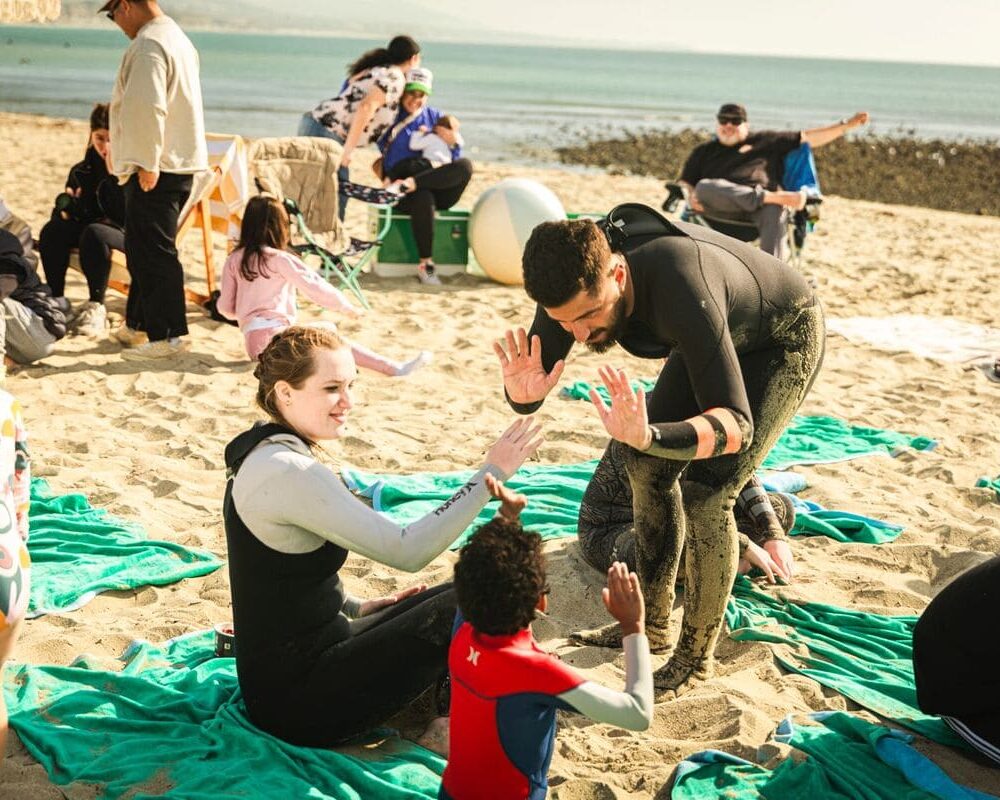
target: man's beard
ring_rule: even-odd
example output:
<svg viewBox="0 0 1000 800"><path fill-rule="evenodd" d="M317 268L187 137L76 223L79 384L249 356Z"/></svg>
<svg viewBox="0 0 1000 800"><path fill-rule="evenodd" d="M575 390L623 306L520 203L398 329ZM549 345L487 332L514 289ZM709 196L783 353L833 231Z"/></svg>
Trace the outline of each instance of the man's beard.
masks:
<svg viewBox="0 0 1000 800"><path fill-rule="evenodd" d="M586 342L585 346L592 352L600 354L608 351L615 345L624 333L627 326L626 307L628 302L623 293L615 303L607 326L599 330L604 333L604 338L596 342Z"/></svg>

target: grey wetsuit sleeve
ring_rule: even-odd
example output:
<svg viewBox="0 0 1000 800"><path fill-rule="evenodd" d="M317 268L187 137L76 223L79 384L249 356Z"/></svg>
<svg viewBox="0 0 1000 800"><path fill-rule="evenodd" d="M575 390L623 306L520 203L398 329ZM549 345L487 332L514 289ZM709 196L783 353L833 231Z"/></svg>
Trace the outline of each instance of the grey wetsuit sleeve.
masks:
<svg viewBox="0 0 1000 800"><path fill-rule="evenodd" d="M484 465L448 500L423 517L407 525L402 525L373 510L353 495L334 472L310 456L279 445L265 445L250 455L241 468L233 488L234 505L247 527L266 543L280 537L312 535L389 566L409 572L418 571L446 549L472 522L490 498L484 478L487 471L503 481L507 476L493 464Z"/></svg>
<svg viewBox="0 0 1000 800"><path fill-rule="evenodd" d="M653 681L648 640L644 634L633 634L624 638L623 645L625 660L626 682L624 691L616 691L592 681L587 681L572 689L559 695L560 699L580 713L596 721L612 724L626 729L639 731L647 729L651 723L654 711L653 696Z"/></svg>

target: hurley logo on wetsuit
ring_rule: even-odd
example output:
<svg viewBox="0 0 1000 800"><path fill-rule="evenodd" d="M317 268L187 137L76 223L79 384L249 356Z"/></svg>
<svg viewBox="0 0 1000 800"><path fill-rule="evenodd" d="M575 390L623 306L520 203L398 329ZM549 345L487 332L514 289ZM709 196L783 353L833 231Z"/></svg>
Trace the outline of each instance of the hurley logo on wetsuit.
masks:
<svg viewBox="0 0 1000 800"><path fill-rule="evenodd" d="M470 646L470 650L467 659L467 661L471 662L473 666L478 666L478 659L480 655L480 651L478 651L474 648Z"/></svg>
<svg viewBox="0 0 1000 800"><path fill-rule="evenodd" d="M463 497L471 492L474 487L478 485L475 481L469 481L462 487L447 501L434 511L434 515L439 515L446 511L450 506Z"/></svg>

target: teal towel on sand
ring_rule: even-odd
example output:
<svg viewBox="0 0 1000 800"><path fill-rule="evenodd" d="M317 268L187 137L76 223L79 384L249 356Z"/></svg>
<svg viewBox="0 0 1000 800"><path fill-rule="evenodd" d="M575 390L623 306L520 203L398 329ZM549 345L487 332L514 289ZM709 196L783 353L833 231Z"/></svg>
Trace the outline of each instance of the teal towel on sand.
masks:
<svg viewBox="0 0 1000 800"><path fill-rule="evenodd" d="M597 460L568 465L533 465L521 468L506 484L529 498L528 506L521 516L523 527L540 533L544 539L576 536L578 511L587 485L598 462ZM470 471L381 476L344 467L340 473L350 489L370 497L375 509L402 523L412 521L430 512L455 494L474 473ZM842 542L881 543L892 541L903 530L900 526L841 511L826 510L817 504L796 499L796 522L791 534L796 535L825 535ZM493 517L498 505L494 500L483 509L473 523L453 545L452 549L460 547L473 530ZM770 482L765 475L765 487Z"/></svg>
<svg viewBox="0 0 1000 800"><path fill-rule="evenodd" d="M788 718L778 726L774 739L800 751L781 762L772 770L720 751L706 751L694 754L678 764L670 800L702 800L706 798L725 798L729 800L786 800L793 797L815 800L994 800L993 796L956 784L937 765L910 746L911 736L842 712L821 712L803 716L804 723Z"/></svg>
<svg viewBox="0 0 1000 800"><path fill-rule="evenodd" d="M761 641L789 647L774 651L776 659L787 670L808 676L879 715L891 719L936 741L951 745L961 745L962 741L939 718L924 714L918 708L912 662L912 635L917 616L884 616L817 603L794 603L756 589L746 577L738 577L725 614L731 638L738 641Z"/></svg>
<svg viewBox="0 0 1000 800"><path fill-rule="evenodd" d="M32 561L31 591L29 617L73 610L87 603L99 592L114 590L128 590L147 585L165 585L185 578L206 575L219 568L222 562L213 555L188 548L173 542L148 540L139 526L115 518L103 510L93 508L82 494L52 495L45 480L33 479L31 486L29 553Z"/></svg>
<svg viewBox="0 0 1000 800"><path fill-rule="evenodd" d="M983 477L977 480L976 487L993 489L996 495L997 502L1000 502L1000 476L993 479L987 477Z"/></svg>
<svg viewBox="0 0 1000 800"><path fill-rule="evenodd" d="M306 798L313 800L404 800L436 798L445 761L437 755L395 737L356 756L330 750L294 747L256 729L245 716L232 658L214 658L214 633L210 631L183 636L161 646L135 642L122 659L127 663L121 672L92 669L81 659L72 667L8 665L4 685L11 723L29 752L42 764L56 785L74 784L94 799L167 797L182 800L216 800L223 797ZM335 709L317 709L318 714L335 713Z"/></svg>
<svg viewBox="0 0 1000 800"><path fill-rule="evenodd" d="M923 450L933 449L937 442L926 437L916 437L888 430L850 425L843 420L826 416L796 416L764 461L762 469L786 469L790 466L839 462L874 454L894 454L904 448ZM572 399L588 400L592 384L585 381L579 381L560 390L560 396ZM653 381L633 381L633 386L642 386L647 392L653 387ZM606 402L610 402L606 389L602 385L598 390Z"/></svg>

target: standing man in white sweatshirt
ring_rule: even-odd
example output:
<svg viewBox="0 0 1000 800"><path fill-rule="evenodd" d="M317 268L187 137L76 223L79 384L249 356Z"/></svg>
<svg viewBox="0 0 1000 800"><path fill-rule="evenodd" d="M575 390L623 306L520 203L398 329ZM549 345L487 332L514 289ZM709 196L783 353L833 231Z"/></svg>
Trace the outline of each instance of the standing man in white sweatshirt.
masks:
<svg viewBox="0 0 1000 800"><path fill-rule="evenodd" d="M173 19L165 15L155 0L110 0L100 9L132 40L119 67L110 107L112 168L124 187L126 204L125 247L131 279L125 324L112 335L127 348L122 357L132 360L170 357L188 348L183 271L175 245L180 211L191 192L192 175L208 168L197 50Z"/></svg>

